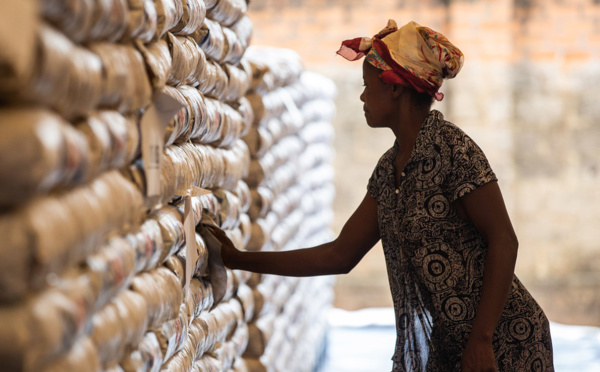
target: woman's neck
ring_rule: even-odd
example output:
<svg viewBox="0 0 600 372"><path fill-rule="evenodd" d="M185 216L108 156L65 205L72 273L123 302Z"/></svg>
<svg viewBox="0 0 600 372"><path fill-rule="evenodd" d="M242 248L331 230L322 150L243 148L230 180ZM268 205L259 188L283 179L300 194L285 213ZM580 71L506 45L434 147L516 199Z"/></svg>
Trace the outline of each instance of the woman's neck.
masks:
<svg viewBox="0 0 600 372"><path fill-rule="evenodd" d="M399 150L398 157L404 157L411 154L420 130L430 111L429 108L418 109L413 106L409 108L411 109L399 111L402 112L396 126L391 128L395 136L399 146Z"/></svg>

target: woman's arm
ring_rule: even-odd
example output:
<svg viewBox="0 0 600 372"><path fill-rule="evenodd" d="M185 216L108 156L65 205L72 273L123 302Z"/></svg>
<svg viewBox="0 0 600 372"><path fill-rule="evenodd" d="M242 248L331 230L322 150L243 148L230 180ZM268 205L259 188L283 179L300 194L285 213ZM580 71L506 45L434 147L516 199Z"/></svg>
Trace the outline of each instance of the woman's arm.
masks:
<svg viewBox="0 0 600 372"><path fill-rule="evenodd" d="M484 185L468 194L458 200L459 207L475 226L488 244L481 295L473 327L463 354L463 371L495 371L495 360L491 344L493 335L505 306L513 278L518 246L518 242L504 203L498 183L494 181Z"/></svg>
<svg viewBox="0 0 600 372"><path fill-rule="evenodd" d="M379 238L376 201L368 193L357 209L345 224L338 238L331 242L310 248L275 252L249 252L237 250L228 239L219 238L223 244L222 249L222 257L225 265L230 268L262 273L290 276L310 276L348 273L377 242Z"/></svg>

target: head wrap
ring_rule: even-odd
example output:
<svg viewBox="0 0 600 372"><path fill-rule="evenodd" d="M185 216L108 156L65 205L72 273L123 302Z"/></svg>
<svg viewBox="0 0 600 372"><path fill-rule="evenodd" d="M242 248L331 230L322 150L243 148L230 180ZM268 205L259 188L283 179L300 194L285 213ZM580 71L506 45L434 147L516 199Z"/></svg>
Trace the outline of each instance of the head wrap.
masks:
<svg viewBox="0 0 600 372"><path fill-rule="evenodd" d="M337 54L351 61L357 60L366 55L366 61L377 68L383 71L380 76L384 82L411 87L421 93L425 92L441 101L444 95L438 91L442 83L443 79L455 77L462 67L464 60L463 53L443 35L427 27L422 26L412 21L398 30L395 20L389 20L387 26L372 38L365 37L342 41L342 45Z"/></svg>

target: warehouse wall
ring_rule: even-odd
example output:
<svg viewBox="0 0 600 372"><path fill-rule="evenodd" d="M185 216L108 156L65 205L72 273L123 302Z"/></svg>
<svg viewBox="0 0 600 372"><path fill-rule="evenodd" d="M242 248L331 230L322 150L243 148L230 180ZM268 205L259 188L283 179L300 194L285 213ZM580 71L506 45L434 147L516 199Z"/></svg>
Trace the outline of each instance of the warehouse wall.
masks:
<svg viewBox="0 0 600 372"><path fill-rule="evenodd" d="M364 195L366 182L379 156L392 142L389 132L372 130L365 125L359 100L361 82L360 67L334 56L341 40L374 34L384 26L388 17L402 23L413 20L441 31L463 50L466 56L465 66L457 78L444 84L441 90L447 95L444 101L435 105L451 120L471 134L487 154L500 180L500 184L520 241L520 249L517 273L546 310L552 320L569 323L600 324L600 290L600 245L597 227L600 223L600 193L596 192L599 180L600 110L595 101L600 95L600 3L593 0L558 1L527 0L365 1L254 0L249 11L256 23L254 42L292 48L301 54L307 67L322 72L336 81L339 89L336 129L336 228L337 232ZM345 308L391 305L381 250L377 248L369 254L352 274L338 279L336 305Z"/></svg>

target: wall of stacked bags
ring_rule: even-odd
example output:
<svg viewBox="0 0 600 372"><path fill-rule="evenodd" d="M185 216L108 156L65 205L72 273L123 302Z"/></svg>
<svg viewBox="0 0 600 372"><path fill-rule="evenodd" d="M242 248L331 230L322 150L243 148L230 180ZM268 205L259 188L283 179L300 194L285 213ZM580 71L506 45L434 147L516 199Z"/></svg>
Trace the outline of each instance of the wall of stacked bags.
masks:
<svg viewBox="0 0 600 372"><path fill-rule="evenodd" d="M7 371L312 371L318 362L326 331L324 313L332 302L332 279L327 277L299 279L256 274L223 268L218 259L219 245L209 226L218 225L241 250L284 250L317 244L331 238L332 168L332 128L334 84L322 76L304 71L299 56L288 50L249 47L253 27L244 0L6 0L0 6L0 237L0 365Z"/></svg>

